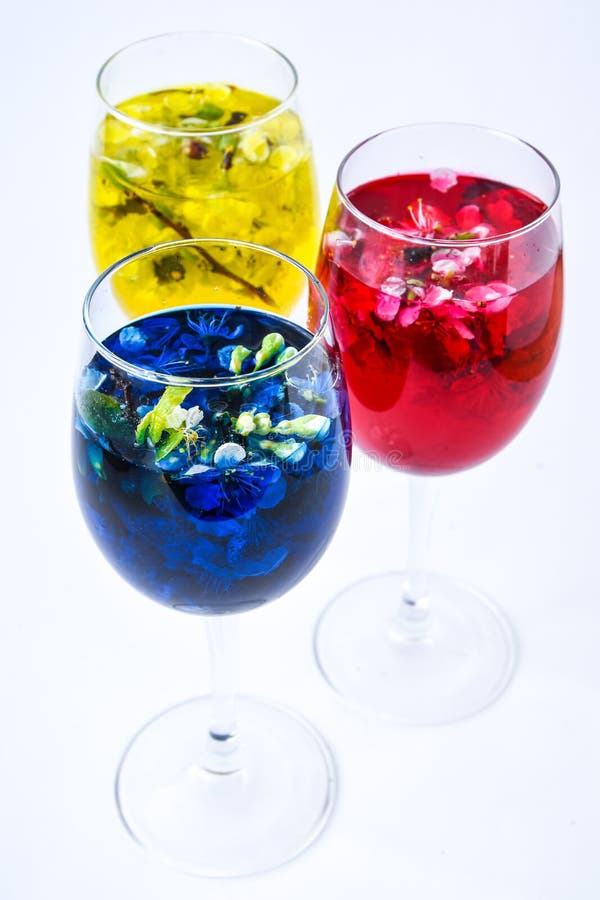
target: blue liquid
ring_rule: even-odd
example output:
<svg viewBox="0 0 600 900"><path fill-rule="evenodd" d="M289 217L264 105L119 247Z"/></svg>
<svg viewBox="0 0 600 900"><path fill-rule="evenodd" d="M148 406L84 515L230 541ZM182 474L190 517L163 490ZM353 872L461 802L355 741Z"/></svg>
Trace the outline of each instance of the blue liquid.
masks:
<svg viewBox="0 0 600 900"><path fill-rule="evenodd" d="M341 516L349 475L349 427L346 391L336 351L319 344L284 372L231 387L194 388L177 402L164 428L156 427L153 441L143 429L165 392L164 384L132 377L97 353L81 374L74 420L74 475L82 513L98 545L114 568L137 589L158 602L191 612L221 614L252 608L284 594L306 575L326 549ZM103 343L119 357L154 372L191 377L232 376L232 366L244 374L254 369L264 336L276 332L284 339L283 350L303 348L312 337L309 332L285 320L254 309L206 307L167 312L141 319L118 331ZM244 359L231 354L236 346L250 351ZM277 353L261 367L275 364ZM183 435L172 451L168 445Z"/></svg>

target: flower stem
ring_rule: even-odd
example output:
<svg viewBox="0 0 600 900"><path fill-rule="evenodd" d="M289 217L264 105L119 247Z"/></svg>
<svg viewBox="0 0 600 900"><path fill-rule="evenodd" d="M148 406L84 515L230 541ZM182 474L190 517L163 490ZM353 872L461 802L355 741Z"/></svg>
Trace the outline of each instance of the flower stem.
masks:
<svg viewBox="0 0 600 900"><path fill-rule="evenodd" d="M160 221L175 232L182 239L193 239L194 235L185 224L173 219L162 211L151 201L139 194L129 182L125 182L121 175L115 175L115 167L110 166L109 177L115 183L127 194L129 198L135 200ZM202 246L196 245L192 247L209 265L212 272L223 275L246 289L267 304L274 305L274 301L262 286L257 286L232 271L217 260Z"/></svg>

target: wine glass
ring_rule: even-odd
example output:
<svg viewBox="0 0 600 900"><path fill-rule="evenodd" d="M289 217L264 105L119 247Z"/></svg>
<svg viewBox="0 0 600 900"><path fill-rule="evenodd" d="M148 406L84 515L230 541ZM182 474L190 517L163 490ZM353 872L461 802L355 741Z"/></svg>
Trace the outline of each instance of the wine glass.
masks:
<svg viewBox="0 0 600 900"><path fill-rule="evenodd" d="M347 395L336 344L330 331L327 297L315 276L279 252L243 242L199 239L154 246L116 263L98 278L85 299L83 354L76 381L73 441L75 483L83 516L102 553L125 580L151 599L181 611L206 617L213 677L213 696L199 697L160 714L137 734L125 752L117 777L117 800L122 819L138 843L181 870L209 876L232 876L267 870L296 855L316 837L331 811L335 786L333 761L324 740L301 716L255 698L233 695L229 633L236 614L275 599L297 584L317 562L336 529L348 487L350 446ZM204 252L217 259L233 250L238 274L274 260L287 287L297 289L290 316L284 319L266 299L261 309L240 275L234 303L229 275L205 266ZM147 265L161 267L177 255L185 275L177 284L163 283L153 311L137 318L123 309L119 299L123 282L129 284L133 307L145 292Z"/></svg>
<svg viewBox="0 0 600 900"><path fill-rule="evenodd" d="M457 472L484 461L508 443L529 419L547 384L556 354L562 307L562 265L558 175L549 161L531 145L498 131L462 124L423 124L396 128L373 136L351 150L340 165L325 226L317 272L328 293L348 384L354 436L362 449L388 467L410 474L410 520L407 570L371 577L342 591L325 610L316 632L316 655L329 684L350 701L406 723L442 723L468 716L492 702L508 684L515 662L515 639L505 616L483 593L428 571L428 544L433 476Z"/></svg>
<svg viewBox="0 0 600 900"><path fill-rule="evenodd" d="M116 53L102 67L97 78L98 122L93 134L90 187L90 222L93 251L98 272L133 251L161 242L217 235L272 246L313 268L316 257L320 223L315 171L311 147L297 109L297 74L291 62L274 48L238 35L203 32L159 35L134 43ZM143 297L123 283L121 301L130 305L135 295L139 313L153 308L154 295L163 281L181 277L177 266L158 270L149 259L146 273L147 289ZM278 306L284 314L295 301L294 278L288 285L274 259L261 259L260 283L267 293L276 284ZM218 264L228 268L233 249L223 254ZM260 306L261 296L247 296L249 304Z"/></svg>

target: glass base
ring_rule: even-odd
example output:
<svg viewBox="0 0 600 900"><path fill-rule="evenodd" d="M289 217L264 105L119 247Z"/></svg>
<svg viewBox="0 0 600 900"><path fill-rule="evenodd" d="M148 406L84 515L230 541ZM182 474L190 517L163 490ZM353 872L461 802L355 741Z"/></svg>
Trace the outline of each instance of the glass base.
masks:
<svg viewBox="0 0 600 900"><path fill-rule="evenodd" d="M324 826L331 811L335 792L334 762L326 744L312 726L296 714L243 695L236 702L239 743L229 761L223 756L226 766L233 761L233 770L223 775L215 772L214 742L208 738L213 709L209 696L193 699L168 710L151 721L134 737L123 757L117 774L116 795L121 818L135 840L145 849L183 872L210 877L227 877L251 874L269 870L295 857L315 839Z"/></svg>
<svg viewBox="0 0 600 900"><path fill-rule="evenodd" d="M407 573L399 572L370 577L344 589L329 604L318 622L315 639L315 652L321 671L333 689L351 704L409 725L420 725L449 723L475 714L496 700L510 681L516 663L516 641L511 627L496 605L484 595L469 587L432 573L428 576L430 609L425 621L406 621L401 615L403 593L407 583Z"/></svg>

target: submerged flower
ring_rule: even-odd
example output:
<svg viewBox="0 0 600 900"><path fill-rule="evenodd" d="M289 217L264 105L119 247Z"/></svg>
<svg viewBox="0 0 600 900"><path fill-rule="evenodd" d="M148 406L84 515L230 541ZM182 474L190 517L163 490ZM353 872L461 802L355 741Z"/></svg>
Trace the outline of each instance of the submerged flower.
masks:
<svg viewBox="0 0 600 900"><path fill-rule="evenodd" d="M185 425L186 429L196 428L200 423L204 417L204 413L197 404L196 405L186 410L186 414Z"/></svg>
<svg viewBox="0 0 600 900"><path fill-rule="evenodd" d="M446 248L434 251L431 257L433 272L445 278L451 278L459 274L463 274L468 267L480 261L481 257L481 249L478 247L468 247L464 249Z"/></svg>
<svg viewBox="0 0 600 900"><path fill-rule="evenodd" d="M194 465L185 472L172 476L170 483L173 489L192 516L201 519L207 518L221 520L244 515L255 509L264 498L270 486L282 477L280 468L272 463L263 461L248 463L243 461L246 457L244 449L237 444L223 444L215 455L215 465L211 466L199 464ZM273 502L276 495L272 495L267 503ZM244 455L232 451L233 446ZM285 492L281 491L279 495L280 500ZM219 450L223 451L219 457Z"/></svg>
<svg viewBox="0 0 600 900"><path fill-rule="evenodd" d="M414 299L410 305L401 310L398 317L400 323L404 328L415 322L418 318L422 309L434 310L444 306L452 300L453 295L453 291L437 286L432 286L425 290L418 288L413 289Z"/></svg>
<svg viewBox="0 0 600 900"><path fill-rule="evenodd" d="M395 318L400 306L401 298L406 291L406 282L402 278L393 276L385 280L376 296L377 299L374 312L377 317L384 321L391 321Z"/></svg>
<svg viewBox="0 0 600 900"><path fill-rule="evenodd" d="M225 311L221 316L212 315L201 312L195 312L194 316L188 312L187 317L187 324L193 331L203 337L221 337L227 339L235 339L240 336L243 330L243 325L239 324L235 326L231 326L227 324L231 314L229 311Z"/></svg>
<svg viewBox="0 0 600 900"><path fill-rule="evenodd" d="M484 285L477 285L468 289L462 297L455 297L453 301L464 310L471 313L480 312L492 313L499 312L507 308L516 293L516 289L500 281L495 281Z"/></svg>
<svg viewBox="0 0 600 900"><path fill-rule="evenodd" d="M330 418L335 417L338 413L338 399L335 387L336 375L330 368L318 373L310 366L307 377L287 376L287 382L296 389L302 402L302 408L297 404L290 404L290 411L298 416L302 415L305 408L309 411L317 411Z"/></svg>
<svg viewBox="0 0 600 900"><path fill-rule="evenodd" d="M416 235L426 238L445 236L451 233L454 227L450 218L440 209L432 205L424 203L422 198L418 198L416 203L408 205L409 218L404 220L400 224L401 230L409 234Z"/></svg>
<svg viewBox="0 0 600 900"><path fill-rule="evenodd" d="M179 429L186 420L187 412L182 406L177 406L165 417L165 426L170 429Z"/></svg>

